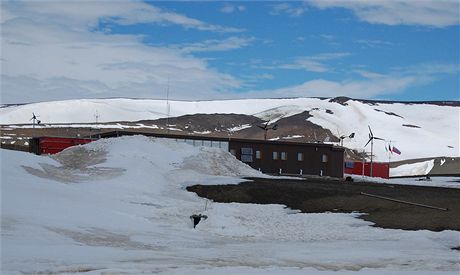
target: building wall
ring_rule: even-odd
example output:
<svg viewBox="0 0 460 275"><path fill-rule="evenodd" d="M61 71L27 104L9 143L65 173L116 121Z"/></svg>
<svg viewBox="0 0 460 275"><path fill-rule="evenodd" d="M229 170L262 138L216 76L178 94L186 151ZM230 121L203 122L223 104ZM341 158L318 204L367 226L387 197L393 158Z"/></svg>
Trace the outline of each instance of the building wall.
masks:
<svg viewBox="0 0 460 275"><path fill-rule="evenodd" d="M84 144L94 141L91 139L74 138L54 137L40 137L38 138L33 138L30 142L30 151L40 155L41 154L55 154L62 151L67 148L72 146Z"/></svg>
<svg viewBox="0 0 460 275"><path fill-rule="evenodd" d="M370 176L370 163L365 161L364 166L362 162L354 161L348 161L346 162L345 163L345 167L344 172L348 174L361 175L363 175L363 167L364 167L364 175L366 176ZM389 177L389 170L390 168L388 163L385 163L373 162L372 167L372 171L373 177L378 177L388 179Z"/></svg>
<svg viewBox="0 0 460 275"><path fill-rule="evenodd" d="M274 174L282 173L283 174L302 174L337 177L343 177L343 149L337 148L330 145L321 144L293 143L288 142L282 143L278 142L256 141L231 140L229 146L230 151L238 159L244 162L252 167L265 173ZM277 152L278 158L273 160L273 152ZM302 160L298 160L298 152L303 154ZM257 158L258 150L260 153L260 159ZM286 157L282 160L282 153Z"/></svg>

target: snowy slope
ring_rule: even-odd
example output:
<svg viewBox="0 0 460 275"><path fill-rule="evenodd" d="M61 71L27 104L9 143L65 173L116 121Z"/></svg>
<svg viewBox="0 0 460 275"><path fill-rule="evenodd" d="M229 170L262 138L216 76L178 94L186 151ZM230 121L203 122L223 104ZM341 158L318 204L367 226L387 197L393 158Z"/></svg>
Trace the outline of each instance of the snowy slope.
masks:
<svg viewBox="0 0 460 275"><path fill-rule="evenodd" d="M372 227L370 223L355 218L356 214L294 214L280 205L231 204L209 203L205 212L205 200L185 190L185 186L198 183L208 184L238 183L240 176L255 176L257 172L235 160L229 153L214 148L195 148L186 144L163 140L153 140L140 136L103 140L66 150L53 158L12 151L1 150L2 188L1 236L2 240L2 274L75 274L81 272L88 274L139 274L145 272L168 274L310 274L358 271L363 274L375 273L384 274L406 272L413 274L432 274L443 271L454 275L459 269L458 252L449 249L460 245L460 234L455 231L438 232L391 230ZM188 215L200 212L210 217L193 229ZM225 168L218 164L222 161L229 163Z"/></svg>
<svg viewBox="0 0 460 275"><path fill-rule="evenodd" d="M460 153L459 129L460 125L460 107L434 105L430 104L374 103L366 103L355 100L348 100L344 105L327 99L307 98L296 99L258 99L236 100L206 101L170 101L170 116L177 116L200 113L208 114L217 113L229 113L252 115L265 119L276 121L283 117L288 117L308 110L312 116L308 120L329 130L336 135L347 135L353 132L357 133L354 139L344 141L344 146L362 151L364 145L368 139L368 124L372 128L375 135L388 141L376 141L374 153L378 161L387 161L390 156L392 161L407 159L442 156L459 157ZM21 124L28 123L32 112L39 114L42 121L46 123L87 123L94 122L97 111L100 122L127 121L133 121L162 118L166 116L166 100L105 99L83 99L75 100L47 102L0 108L0 124ZM402 155L389 155L386 150L390 143L401 151ZM370 145L365 149L370 152Z"/></svg>

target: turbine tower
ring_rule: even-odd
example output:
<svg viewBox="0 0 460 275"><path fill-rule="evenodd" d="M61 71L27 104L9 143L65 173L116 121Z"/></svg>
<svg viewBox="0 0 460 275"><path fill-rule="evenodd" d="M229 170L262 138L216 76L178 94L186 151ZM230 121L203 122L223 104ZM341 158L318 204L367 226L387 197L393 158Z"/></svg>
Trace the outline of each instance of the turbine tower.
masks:
<svg viewBox="0 0 460 275"><path fill-rule="evenodd" d="M268 130L277 130L278 125L276 123L274 126L270 127L268 127L270 121L265 121L267 122L263 125L265 126L255 125L258 127L263 130L264 130L264 140L267 140L267 134Z"/></svg>
<svg viewBox="0 0 460 275"><path fill-rule="evenodd" d="M369 139L367 143L366 143L364 147L365 147L370 143L371 143L371 147L370 164L370 177L374 176L373 175L373 143L374 139L377 140L383 140L384 142L384 139L377 137L374 136L371 129L369 125L368 124L369 132Z"/></svg>

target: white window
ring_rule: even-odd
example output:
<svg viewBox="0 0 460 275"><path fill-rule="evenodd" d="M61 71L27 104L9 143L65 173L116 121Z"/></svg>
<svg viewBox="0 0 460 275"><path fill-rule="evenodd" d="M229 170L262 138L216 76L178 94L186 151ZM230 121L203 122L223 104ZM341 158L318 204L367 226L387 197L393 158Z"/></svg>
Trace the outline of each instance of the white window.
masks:
<svg viewBox="0 0 460 275"><path fill-rule="evenodd" d="M287 153L285 152L281 152L281 160L287 160Z"/></svg>
<svg viewBox="0 0 460 275"><path fill-rule="evenodd" d="M255 155L256 159L261 159L261 151L259 151L257 150Z"/></svg>
<svg viewBox="0 0 460 275"><path fill-rule="evenodd" d="M278 152L273 152L273 160L277 160L278 158Z"/></svg>
<svg viewBox="0 0 460 275"><path fill-rule="evenodd" d="M328 156L325 154L323 154L322 157L322 162L324 163L328 162Z"/></svg>
<svg viewBox="0 0 460 275"><path fill-rule="evenodd" d="M304 159L303 153L297 153L297 160L299 161L303 161Z"/></svg>

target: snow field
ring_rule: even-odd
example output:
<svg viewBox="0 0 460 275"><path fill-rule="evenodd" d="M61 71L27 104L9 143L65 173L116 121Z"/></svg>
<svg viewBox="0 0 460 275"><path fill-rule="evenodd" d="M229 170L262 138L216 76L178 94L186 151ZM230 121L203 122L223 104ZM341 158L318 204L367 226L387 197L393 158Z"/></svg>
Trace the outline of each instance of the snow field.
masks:
<svg viewBox="0 0 460 275"><path fill-rule="evenodd" d="M185 190L186 186L196 184L237 184L243 176L256 176L261 174L237 161L228 153L215 148L200 148L173 141L136 136L102 140L81 146L70 148L53 158L12 151L1 150L2 186L2 274L16 274L40 272L74 274L84 270L91 274L138 274L145 271L169 274L267 274L344 273L358 271L364 274L405 272L417 274L443 272L455 274L460 270L458 252L449 248L460 246L460 234L456 231L439 232L391 230L371 227L371 223L355 218L358 213L350 214L325 213L321 214L301 214L279 205L265 205L230 203L226 204L209 202L205 211L206 200ZM193 230L189 216L195 213L203 213L209 216ZM92 178L94 171L105 171L109 175ZM58 171L65 170L67 178Z"/></svg>

